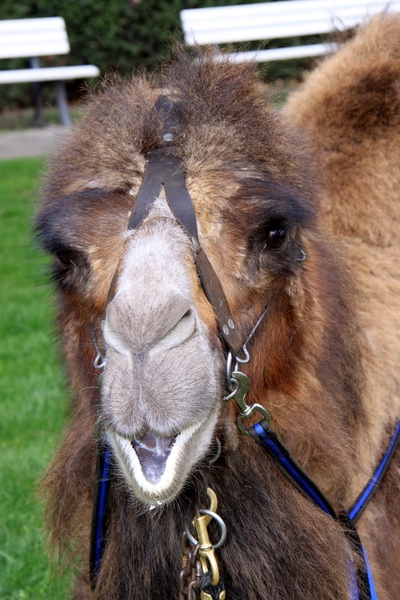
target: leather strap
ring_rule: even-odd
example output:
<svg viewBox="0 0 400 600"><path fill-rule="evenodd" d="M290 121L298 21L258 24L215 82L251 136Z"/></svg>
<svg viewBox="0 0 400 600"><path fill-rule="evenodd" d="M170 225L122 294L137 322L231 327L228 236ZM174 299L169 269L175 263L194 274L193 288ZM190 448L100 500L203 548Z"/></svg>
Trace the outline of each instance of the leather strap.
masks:
<svg viewBox="0 0 400 600"><path fill-rule="evenodd" d="M164 131L160 147L152 151L147 162L142 183L135 200L128 226L129 230L136 229L146 217L159 194L164 187L167 202L175 218L187 233L195 248L195 262L203 289L214 311L222 338L230 351L236 356L245 343L235 323L226 298L219 280L208 258L200 245L198 233L196 217L191 198L185 182L185 174L180 159L169 154L168 149L174 138L178 133L179 125L174 117L175 105L170 103L166 98L161 96L155 108L166 112L164 119Z"/></svg>

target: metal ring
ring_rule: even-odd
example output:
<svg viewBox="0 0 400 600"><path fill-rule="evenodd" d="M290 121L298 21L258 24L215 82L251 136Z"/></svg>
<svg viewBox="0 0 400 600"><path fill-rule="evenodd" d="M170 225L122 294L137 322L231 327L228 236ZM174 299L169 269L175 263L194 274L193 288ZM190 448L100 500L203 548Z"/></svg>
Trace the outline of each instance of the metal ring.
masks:
<svg viewBox="0 0 400 600"><path fill-rule="evenodd" d="M238 357L240 356L236 355L236 361L241 364L245 364L249 362L250 358L250 356L246 346L246 344L244 344L240 351L243 351L245 358L243 359Z"/></svg>
<svg viewBox="0 0 400 600"><path fill-rule="evenodd" d="M307 255L304 249L300 249L300 255L298 259L299 262L304 262L306 260L307 256Z"/></svg>
<svg viewBox="0 0 400 600"><path fill-rule="evenodd" d="M219 438L216 438L217 447L217 451L213 458L209 461L209 463L210 465L215 463L218 459L220 457L222 448Z"/></svg>
<svg viewBox="0 0 400 600"><path fill-rule="evenodd" d="M232 371L232 367L233 357L231 352L229 351L227 355L226 362L226 375L228 380L230 379Z"/></svg>
<svg viewBox="0 0 400 600"><path fill-rule="evenodd" d="M191 533L188 525L186 525L185 530L186 535L188 539L193 546L195 546L199 545L199 543L196 539Z"/></svg>
<svg viewBox="0 0 400 600"><path fill-rule="evenodd" d="M257 404L253 404L248 406L246 413L243 412L238 416L237 421L238 428L246 435L250 435L249 431L245 427L243 424L244 420L252 416L255 411L259 412L269 424L271 420L271 417L267 409L266 409L261 405Z"/></svg>
<svg viewBox="0 0 400 600"><path fill-rule="evenodd" d="M103 355L99 352L98 352L94 360L93 364L94 368L98 370L103 368L104 367L106 362L106 358L102 356Z"/></svg>
<svg viewBox="0 0 400 600"><path fill-rule="evenodd" d="M237 393L240 387L240 385L236 378L232 377L231 376L230 381L232 391L226 396L224 398L225 400L229 400L234 397Z"/></svg>
<svg viewBox="0 0 400 600"><path fill-rule="evenodd" d="M218 543L217 544L213 544L212 547L214 550L219 548L223 545L226 540L227 534L227 529L225 524L222 518L216 513L208 509L200 509L200 514L205 514L211 517L217 521L220 526L221 530L221 537Z"/></svg>

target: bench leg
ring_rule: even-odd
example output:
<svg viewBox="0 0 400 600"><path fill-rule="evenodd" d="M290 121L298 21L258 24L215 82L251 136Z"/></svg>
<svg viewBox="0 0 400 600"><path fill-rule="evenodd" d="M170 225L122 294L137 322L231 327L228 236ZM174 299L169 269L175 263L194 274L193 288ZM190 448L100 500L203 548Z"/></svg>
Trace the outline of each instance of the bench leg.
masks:
<svg viewBox="0 0 400 600"><path fill-rule="evenodd" d="M34 103L35 113L34 111L33 125L38 127L42 127L46 124L43 119L42 112L42 82L35 82L33 85ZM30 60L31 68L36 69L40 68L40 61L38 57L32 57Z"/></svg>
<svg viewBox="0 0 400 600"><path fill-rule="evenodd" d="M43 127L45 124L42 114L42 84L39 82L33 84L34 101L34 105L35 109L33 120L33 125L37 127Z"/></svg>
<svg viewBox="0 0 400 600"><path fill-rule="evenodd" d="M57 102L59 110L62 123L67 126L71 125L71 121L68 110L68 103L67 99L66 86L65 82L56 82L55 85L56 86Z"/></svg>

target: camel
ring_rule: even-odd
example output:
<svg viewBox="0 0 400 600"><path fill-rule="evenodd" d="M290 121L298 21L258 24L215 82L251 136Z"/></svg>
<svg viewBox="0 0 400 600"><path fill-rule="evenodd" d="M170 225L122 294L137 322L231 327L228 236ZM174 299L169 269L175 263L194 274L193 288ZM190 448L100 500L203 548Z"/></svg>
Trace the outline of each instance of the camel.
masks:
<svg viewBox="0 0 400 600"><path fill-rule="evenodd" d="M108 81L89 102L83 117L50 164L36 225L41 246L53 257L52 275L56 292L60 342L71 388L71 418L44 482L52 544L65 562L76 568L75 599L130 599L227 598L231 600L344 599L355 598L355 578L364 561L349 533L350 524L325 513L290 481L252 438L261 417L313 481L335 514L347 512L386 452L400 416L400 380L396 347L400 330L399 224L400 218L398 152L400 137L400 15L382 15L360 28L355 38L320 64L281 110L271 107L253 65L234 65L226 61L214 62L208 53L192 56L178 47L174 62L158 76ZM400 583L399 456L397 452L357 526L380 600L397 599ZM97 571L90 576L90 540L96 494L96 484L107 484L107 510ZM108 461L108 474L96 475L96 456ZM369 597L365 587L358 585L358 598Z"/></svg>

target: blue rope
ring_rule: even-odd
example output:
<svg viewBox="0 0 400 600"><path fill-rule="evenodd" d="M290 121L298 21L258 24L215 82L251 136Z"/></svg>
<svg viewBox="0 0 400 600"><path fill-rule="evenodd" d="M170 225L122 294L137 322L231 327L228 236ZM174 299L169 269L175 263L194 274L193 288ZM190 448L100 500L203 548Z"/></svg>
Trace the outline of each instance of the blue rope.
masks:
<svg viewBox="0 0 400 600"><path fill-rule="evenodd" d="M348 512L349 516L354 523L358 520L363 512L382 478L398 445L400 437L400 421L397 425L396 429L389 446L380 464L369 481Z"/></svg>
<svg viewBox="0 0 400 600"><path fill-rule="evenodd" d="M102 559L104 551L105 541L105 536L107 524L107 505L110 482L111 452L106 441L103 441L99 449L99 453L101 462L98 474L97 489L97 500L95 509L92 536L91 561L91 574L92 586L94 586L100 573Z"/></svg>
<svg viewBox="0 0 400 600"><path fill-rule="evenodd" d="M248 432L262 447L267 454L277 465L298 490L311 500L320 508L336 520L341 520L318 487L295 459L265 419L249 428ZM348 512L348 525L355 530L354 525L363 512L385 473L389 465L400 439L400 422L399 422L389 446L380 464L364 489ZM368 581L371 600L378 600L373 578L366 552L356 533L359 548L362 552L365 564L365 576ZM352 566L351 578L352 584L351 596L352 600L358 600L359 597L356 574Z"/></svg>
<svg viewBox="0 0 400 600"><path fill-rule="evenodd" d="M365 549L362 545L361 547L363 552L366 567L370 590L370 594L371 600L378 600L378 598L374 583L373 575L372 574ZM358 593L357 595L356 599L357 597L358 599Z"/></svg>
<svg viewBox="0 0 400 600"><path fill-rule="evenodd" d="M275 433L269 426L267 432L265 429L267 422L263 421L264 427L258 422L249 430L250 435L253 429L263 442L263 446L268 452L270 456L291 480L300 491L313 500L313 502L325 512L334 518L337 518L335 511L316 485L284 446Z"/></svg>
<svg viewBox="0 0 400 600"><path fill-rule="evenodd" d="M107 496L109 485L109 476L111 452L107 447L104 453L104 461L100 484L99 496L98 515L96 531L95 548L95 576L98 577L100 571L104 542L103 534L106 515L106 510Z"/></svg>

